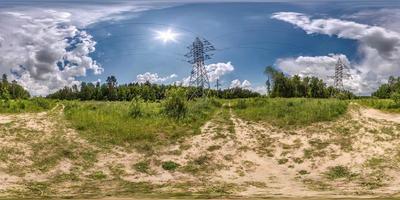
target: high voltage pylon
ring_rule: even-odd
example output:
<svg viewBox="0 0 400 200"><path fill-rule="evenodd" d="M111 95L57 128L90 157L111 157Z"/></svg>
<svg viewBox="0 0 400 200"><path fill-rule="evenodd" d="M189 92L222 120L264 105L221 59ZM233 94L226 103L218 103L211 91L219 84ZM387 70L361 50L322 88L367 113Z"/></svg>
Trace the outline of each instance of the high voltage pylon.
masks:
<svg viewBox="0 0 400 200"><path fill-rule="evenodd" d="M216 83L216 85L215 85L218 92L220 88L219 78L217 78Z"/></svg>
<svg viewBox="0 0 400 200"><path fill-rule="evenodd" d="M188 62L192 65L192 69L190 77L189 86L194 87L201 89L204 94L204 89L208 89L210 88L210 84L208 75L205 66L204 61L210 59L211 59L212 54L207 53L215 50L215 47L208 41L204 39L200 39L199 37L196 37L194 43L193 41L192 45L188 46L189 52L184 56L188 58L187 62Z"/></svg>
<svg viewBox="0 0 400 200"><path fill-rule="evenodd" d="M334 87L339 90L344 90L343 79L348 77L351 76L343 71L349 68L347 68L347 67L339 57L338 60L335 66L335 75L330 77L333 77L334 81Z"/></svg>

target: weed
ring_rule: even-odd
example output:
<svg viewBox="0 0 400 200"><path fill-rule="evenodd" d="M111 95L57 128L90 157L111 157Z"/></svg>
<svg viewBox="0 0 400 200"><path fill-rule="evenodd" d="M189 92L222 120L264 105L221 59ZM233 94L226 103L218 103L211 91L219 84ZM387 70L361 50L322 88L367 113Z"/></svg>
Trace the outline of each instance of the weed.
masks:
<svg viewBox="0 0 400 200"><path fill-rule="evenodd" d="M320 139L311 139L309 142L310 145L316 149L319 150L326 148L328 145L329 147L329 142L324 142Z"/></svg>
<svg viewBox="0 0 400 200"><path fill-rule="evenodd" d="M302 175L306 175L311 173L305 170L300 170L298 173L298 174Z"/></svg>
<svg viewBox="0 0 400 200"><path fill-rule="evenodd" d="M171 171L175 171L180 165L179 164L172 161L167 161L162 163L162 168L165 170Z"/></svg>
<svg viewBox="0 0 400 200"><path fill-rule="evenodd" d="M89 175L89 178L96 180L102 180L107 178L107 175L105 174L101 171L97 171L93 172L93 173Z"/></svg>
<svg viewBox="0 0 400 200"><path fill-rule="evenodd" d="M148 161L142 161L140 162L139 162L133 165L133 168L137 171L143 173L149 174L150 166L149 167L150 162Z"/></svg>
<svg viewBox="0 0 400 200"><path fill-rule="evenodd" d="M287 158L283 158L278 160L278 164L282 165L280 164L286 164L289 160Z"/></svg>
<svg viewBox="0 0 400 200"><path fill-rule="evenodd" d="M207 150L210 151L214 151L222 148L221 147L220 145L212 145L208 147Z"/></svg>
<svg viewBox="0 0 400 200"><path fill-rule="evenodd" d="M345 178L350 179L358 175L356 174L351 172L349 168L344 166L338 165L339 166L330 167L326 173L325 174L328 179L333 180L341 178Z"/></svg>

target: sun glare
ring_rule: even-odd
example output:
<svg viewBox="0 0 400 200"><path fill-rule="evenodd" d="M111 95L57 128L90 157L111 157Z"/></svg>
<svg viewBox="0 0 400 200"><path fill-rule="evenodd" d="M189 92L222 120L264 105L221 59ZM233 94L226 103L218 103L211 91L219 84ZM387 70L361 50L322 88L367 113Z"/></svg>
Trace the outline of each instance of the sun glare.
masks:
<svg viewBox="0 0 400 200"><path fill-rule="evenodd" d="M158 39L164 42L165 43L169 42L171 41L176 42L176 38L179 34L174 32L170 29L169 29L165 31L156 31L157 34L156 39Z"/></svg>

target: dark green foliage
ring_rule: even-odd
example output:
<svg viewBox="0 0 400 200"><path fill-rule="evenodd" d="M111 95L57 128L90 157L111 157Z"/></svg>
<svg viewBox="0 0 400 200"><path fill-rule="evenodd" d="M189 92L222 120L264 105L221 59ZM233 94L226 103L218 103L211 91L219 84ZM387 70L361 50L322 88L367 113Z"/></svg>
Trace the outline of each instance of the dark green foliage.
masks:
<svg viewBox="0 0 400 200"><path fill-rule="evenodd" d="M385 99L391 98L396 101L396 100L400 99L398 97L400 93L400 77L394 78L396 77L390 76L387 84L382 84L376 91L372 93L372 96ZM396 104L398 104L397 102Z"/></svg>
<svg viewBox="0 0 400 200"><path fill-rule="evenodd" d="M143 114L142 105L142 101L139 97L135 97L132 101L130 107L129 115L134 118L137 118L142 116Z"/></svg>
<svg viewBox="0 0 400 200"><path fill-rule="evenodd" d="M270 97L284 97L288 98L293 97L319 98L323 98L336 97L342 99L350 99L355 97L351 92L347 91L342 91L338 90L331 86L327 87L323 80L319 79L316 77L306 77L302 78L297 75L290 77L285 76L283 72L278 71L270 66L265 69L264 73L268 76L267 84L270 85L270 78L272 81L272 89L270 89L269 94Z"/></svg>
<svg viewBox="0 0 400 200"><path fill-rule="evenodd" d="M134 83L119 85L115 76L109 76L105 84L95 83L97 84L82 82L79 90L77 84L72 87L65 87L54 93L47 96L48 98L66 100L94 100L125 101L130 101L136 97L140 97L143 101L159 101L165 99L168 90L180 88L180 89L185 90L185 98L189 99L194 96L199 97L206 93L208 97L214 97L230 99L239 98L257 97L261 94L252 91L240 88L234 88L216 91L218 90L207 89L204 91L198 88L178 86L174 85L163 85L151 84L150 82L142 83Z"/></svg>
<svg viewBox="0 0 400 200"><path fill-rule="evenodd" d="M391 98L397 106L400 106L400 93L399 92L395 92L391 94Z"/></svg>
<svg viewBox="0 0 400 200"><path fill-rule="evenodd" d="M167 98L164 103L164 113L168 116L177 119L179 119L184 118L187 112L186 99L185 100L186 95L184 90L180 88L178 89L172 89L167 92Z"/></svg>
<svg viewBox="0 0 400 200"><path fill-rule="evenodd" d="M179 164L172 161L167 161L162 163L162 168L169 171L173 171L177 169L180 165Z"/></svg>
<svg viewBox="0 0 400 200"><path fill-rule="evenodd" d="M13 99L26 99L30 97L30 95L28 91L27 91L15 81L15 80L10 83L7 78L7 74L3 74L0 84L0 99L6 99L4 100Z"/></svg>

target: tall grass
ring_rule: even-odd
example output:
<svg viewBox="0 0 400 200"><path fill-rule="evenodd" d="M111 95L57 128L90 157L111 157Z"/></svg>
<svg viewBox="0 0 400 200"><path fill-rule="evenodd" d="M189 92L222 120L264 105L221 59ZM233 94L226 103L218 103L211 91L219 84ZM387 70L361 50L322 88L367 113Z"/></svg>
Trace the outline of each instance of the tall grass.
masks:
<svg viewBox="0 0 400 200"><path fill-rule="evenodd" d="M102 146L116 145L134 147L144 151L151 150L154 146L176 141L184 136L196 134L200 132L200 128L204 123L210 119L217 107L209 100L200 100L187 103L188 111L185 117L177 119L168 115L163 112L163 102L159 103L152 103L140 102L141 115L132 116L130 102L66 102L65 113L66 117L72 124L85 138Z"/></svg>
<svg viewBox="0 0 400 200"><path fill-rule="evenodd" d="M347 101L332 99L306 99L300 98L286 99L276 98L272 99L262 98L253 98L255 99L237 100L233 104L235 112L239 117L249 120L260 121L266 121L274 125L282 126L293 125L299 126L304 125L308 125L315 122L328 121L332 120L340 116L346 112L348 104Z"/></svg>
<svg viewBox="0 0 400 200"><path fill-rule="evenodd" d="M33 99L23 100L24 99L18 100L0 100L0 113L13 113L32 112L40 112L51 109L52 108L56 105L56 101L54 100L50 100L42 98L31 98Z"/></svg>
<svg viewBox="0 0 400 200"><path fill-rule="evenodd" d="M361 99L354 101L357 103L361 105L373 108L387 111L392 112L400 112L400 105L395 103L393 100L389 99L376 99L370 98L372 99Z"/></svg>

